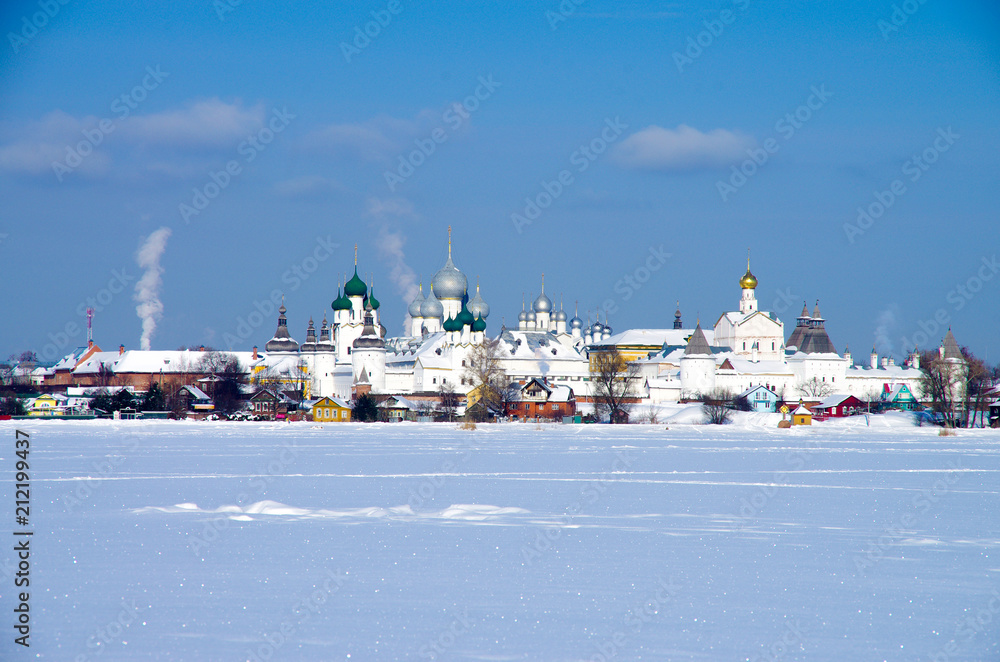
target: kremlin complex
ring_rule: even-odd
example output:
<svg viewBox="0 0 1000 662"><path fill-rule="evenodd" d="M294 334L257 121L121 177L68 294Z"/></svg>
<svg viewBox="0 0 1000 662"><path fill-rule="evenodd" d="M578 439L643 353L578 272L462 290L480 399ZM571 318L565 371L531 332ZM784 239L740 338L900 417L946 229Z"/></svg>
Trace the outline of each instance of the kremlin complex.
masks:
<svg viewBox="0 0 1000 662"><path fill-rule="evenodd" d="M678 309L671 328L615 331L602 322L584 323L575 310L572 317L545 294L543 275L540 294L518 313L516 327L502 326L496 336L500 365L511 382L555 389L582 403L592 401L591 364L595 355L616 350L637 368L634 401L653 404L694 400L723 391L736 395L764 386L778 401L820 400L835 393L870 401L887 392L903 389L919 395L922 374L917 353L911 354L902 366L874 352L857 362L848 349L840 354L829 339L818 303L811 312L805 304L787 336L785 324L772 313L760 310L756 296L757 279L751 271L748 257L746 273L738 280L740 292L737 309L721 313L711 328L685 328ZM278 382L296 385L305 399L335 398L347 402L362 392L426 400L446 388L463 397L475 388L467 370L473 348L491 339L486 330L491 310L477 284L471 292L468 278L454 263L449 229L447 259L426 288L422 287L407 307L406 335L390 338L381 319L381 306L372 289L358 276L356 251L354 274L339 290L318 330L310 318L301 344L290 334L285 304L280 306L275 333L260 350L232 352L254 377L264 375L278 376ZM199 351L102 351L93 345L77 351L35 377L39 385L92 386L97 373L121 375L139 391L166 373L198 365ZM943 358L961 361L958 346L950 330L940 349Z"/></svg>

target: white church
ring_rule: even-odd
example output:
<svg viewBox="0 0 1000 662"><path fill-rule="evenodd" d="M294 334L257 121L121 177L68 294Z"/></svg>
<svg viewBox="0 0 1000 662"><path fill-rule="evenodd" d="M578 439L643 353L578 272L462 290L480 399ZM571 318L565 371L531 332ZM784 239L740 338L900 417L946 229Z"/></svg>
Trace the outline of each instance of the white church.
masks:
<svg viewBox="0 0 1000 662"><path fill-rule="evenodd" d="M783 322L769 312L760 310L755 293L758 281L750 271L749 258L746 272L739 281L741 292L738 310L722 313L711 329L683 328L679 310L671 329L633 329L616 334L604 323L585 324L575 312L572 319L545 294L543 275L540 294L518 314L516 328L502 328L499 337L503 366L512 381L543 380L549 384L570 386L579 400L591 396L589 377L590 355L615 348L640 368L636 396L649 403L674 402L695 398L721 388L737 394L757 385L765 385L785 400L812 399L831 393L851 394L866 400L888 388L904 384L916 393L921 375L918 355L912 354L903 366L873 352L865 363L856 365L849 351L839 354L828 336L818 303L811 314L805 305L787 341ZM453 262L450 227L446 260L424 293L423 286L408 307L407 335L389 338L380 319L380 304L370 286L358 277L355 254L355 272L332 302L332 323L324 317L317 335L311 318L302 345L290 337L284 305L279 311L277 330L251 368L303 373L309 398L331 396L348 399L362 390L380 394L404 395L436 392L444 383L462 395L474 387L464 375L470 349L486 340L486 322L491 312L478 287L470 298L468 278Z"/></svg>

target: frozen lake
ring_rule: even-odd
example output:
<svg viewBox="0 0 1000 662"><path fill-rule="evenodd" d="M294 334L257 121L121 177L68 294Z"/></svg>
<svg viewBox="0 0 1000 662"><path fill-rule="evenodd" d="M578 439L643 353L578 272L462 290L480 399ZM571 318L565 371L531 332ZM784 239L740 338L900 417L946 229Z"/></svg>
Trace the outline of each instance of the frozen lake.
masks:
<svg viewBox="0 0 1000 662"><path fill-rule="evenodd" d="M771 417L747 416L727 427L677 425L585 426L506 424L463 430L448 424L284 424L204 422L1 422L0 453L5 536L14 530L14 428L31 432L31 649L15 646L12 627L14 554L8 544L2 554L3 659L90 660L772 660L1000 660L1000 430L976 430L939 438L937 429L904 427L898 419L851 420L778 431Z"/></svg>

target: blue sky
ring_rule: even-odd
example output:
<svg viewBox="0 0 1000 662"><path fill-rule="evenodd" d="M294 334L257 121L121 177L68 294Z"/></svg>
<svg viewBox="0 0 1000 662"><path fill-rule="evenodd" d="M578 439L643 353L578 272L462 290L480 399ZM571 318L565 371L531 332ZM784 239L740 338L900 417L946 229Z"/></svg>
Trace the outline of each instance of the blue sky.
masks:
<svg viewBox="0 0 1000 662"><path fill-rule="evenodd" d="M748 247L762 308L778 313L789 333L804 300L819 301L834 345L865 355L873 344L901 358L913 342L936 346L948 326L978 354L1000 361L997 174L1000 143L1000 13L991 2L759 2L643 3L581 2L334 3L279 8L256 2L113 3L52 0L46 16L43 2L6 2L0 16L5 39L0 52L0 262L4 279L0 355L32 348L46 359L85 342L82 309L96 303L94 339L104 347L139 347L143 329L136 305L152 303L158 318L148 337L154 349L203 344L245 350L270 338L275 324L267 302L274 291L284 294L292 333L301 342L308 318L322 319L359 244L359 272L372 275L390 333L401 333L406 297L420 279L427 283L446 258L447 226L453 226L454 259L491 305L490 333L515 320L523 297L537 294L544 271L547 295L586 316L605 308L615 329L670 326L677 299L687 323L709 323L736 306ZM140 286L139 248L161 227L157 270Z"/></svg>

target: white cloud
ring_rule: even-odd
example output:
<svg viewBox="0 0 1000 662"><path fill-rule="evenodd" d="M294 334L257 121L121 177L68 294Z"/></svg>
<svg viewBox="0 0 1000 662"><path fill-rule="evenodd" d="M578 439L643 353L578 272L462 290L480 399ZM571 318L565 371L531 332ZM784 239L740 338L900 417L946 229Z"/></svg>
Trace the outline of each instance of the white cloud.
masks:
<svg viewBox="0 0 1000 662"><path fill-rule="evenodd" d="M647 170L687 170L726 165L746 157L745 149L755 146L755 141L751 136L723 129L716 129L705 133L683 124L674 129L666 129L655 124L634 133L616 147L613 155L616 162L623 167Z"/></svg>
<svg viewBox="0 0 1000 662"><path fill-rule="evenodd" d="M294 197L320 195L328 192L345 190L343 186L334 180L317 175L309 175L277 182L272 186L275 194L286 197Z"/></svg>
<svg viewBox="0 0 1000 662"><path fill-rule="evenodd" d="M67 156L67 149L74 149L80 142L87 142L83 130L94 130L100 118L90 116L79 119L59 110L45 114L40 120L32 120L21 126L6 125L2 133L2 143L0 147L0 171L22 174L53 176L53 162L64 161ZM86 175L104 174L110 164L110 157L98 147L81 160L77 171Z"/></svg>
<svg viewBox="0 0 1000 662"><path fill-rule="evenodd" d="M138 114L123 118L113 115L76 117L57 109L39 119L20 123L5 123L0 131L0 171L44 177L56 176L55 162L62 164L63 172L58 181L70 176L104 176L110 171L113 159L128 162L132 167L122 166L122 173L130 175L139 170L176 177L204 175L207 157L214 159L220 154L235 153L238 143L262 126L266 118L263 106L245 107L239 102L228 104L216 98L191 103L185 107L144 115Z"/></svg>
<svg viewBox="0 0 1000 662"><path fill-rule="evenodd" d="M176 147L220 147L234 149L237 143L264 125L265 113L264 105L258 104L251 108L245 108L241 102L225 103L216 97L192 103L184 108L143 115L135 115L120 121L122 125L121 133L132 141Z"/></svg>
<svg viewBox="0 0 1000 662"><path fill-rule="evenodd" d="M411 144L413 139L427 134L440 123L440 116L429 110L423 110L412 119L402 119L381 115L363 122L328 125L314 132L307 138L309 146L326 152L347 153L357 156L367 161L380 162L393 158L403 149Z"/></svg>

